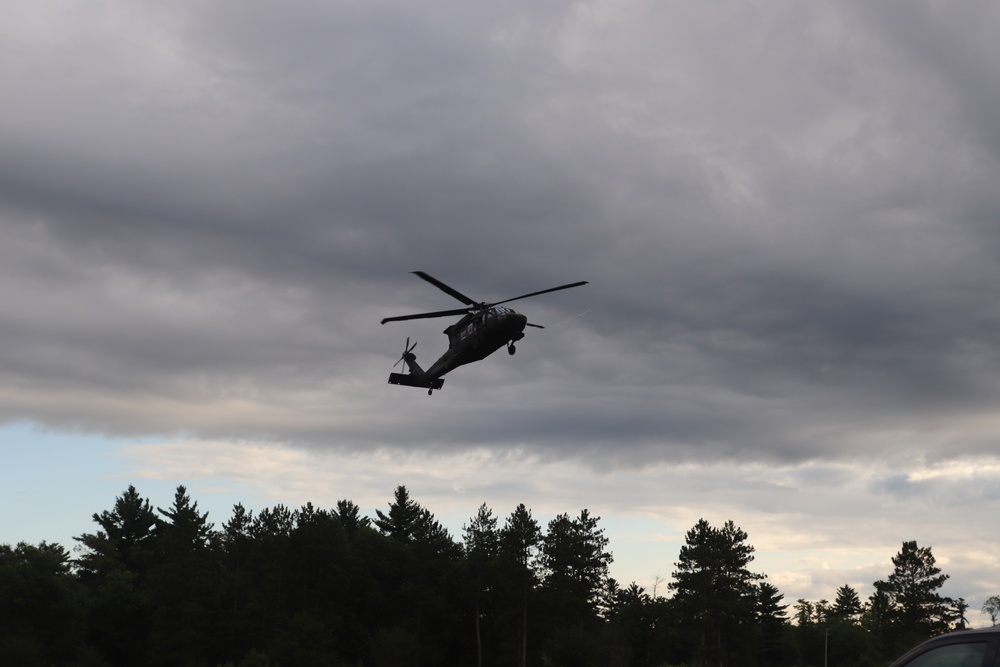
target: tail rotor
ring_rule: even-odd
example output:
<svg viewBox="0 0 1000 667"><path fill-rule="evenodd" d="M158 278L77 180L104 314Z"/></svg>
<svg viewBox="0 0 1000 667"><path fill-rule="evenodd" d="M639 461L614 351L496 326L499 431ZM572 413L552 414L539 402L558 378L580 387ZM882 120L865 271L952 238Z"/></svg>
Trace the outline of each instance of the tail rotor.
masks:
<svg viewBox="0 0 1000 667"><path fill-rule="evenodd" d="M413 352L417 344L416 340L411 347L410 344L410 339L407 337L403 352L400 358L393 366L394 368L404 362L409 362L415 360L415 356Z"/></svg>

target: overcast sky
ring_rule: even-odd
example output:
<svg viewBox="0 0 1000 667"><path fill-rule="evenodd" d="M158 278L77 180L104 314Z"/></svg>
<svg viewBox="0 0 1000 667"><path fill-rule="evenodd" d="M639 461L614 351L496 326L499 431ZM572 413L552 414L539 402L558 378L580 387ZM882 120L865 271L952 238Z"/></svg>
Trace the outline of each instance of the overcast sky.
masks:
<svg viewBox="0 0 1000 667"><path fill-rule="evenodd" d="M869 592L905 539L931 547L951 579L943 593L980 603L1000 591L996 517L1000 509L998 299L1000 272L1000 6L987 1L815 1L368 2L307 0L144 3L0 0L0 441L19 485L5 496L21 519L0 524L0 542L23 540L25 524L76 535L130 483L165 507L174 484L187 483L203 506L235 498L255 507L352 498L373 515L400 483L457 531L485 500L503 517L522 501L541 518L589 507L611 532L618 578L651 586L652 574L670 575L684 532L701 517L741 524L758 550L758 565L790 600L833 596L843 582ZM425 366L445 351L447 319L379 324L381 318L461 305L408 272L423 270L477 300L493 301L582 279L590 285L510 304L546 329L529 329L515 356L502 353L454 372L436 394L385 383L409 336ZM52 483L56 462L75 462L58 480L67 497L100 498L67 529L58 510L33 508L25 492Z"/></svg>

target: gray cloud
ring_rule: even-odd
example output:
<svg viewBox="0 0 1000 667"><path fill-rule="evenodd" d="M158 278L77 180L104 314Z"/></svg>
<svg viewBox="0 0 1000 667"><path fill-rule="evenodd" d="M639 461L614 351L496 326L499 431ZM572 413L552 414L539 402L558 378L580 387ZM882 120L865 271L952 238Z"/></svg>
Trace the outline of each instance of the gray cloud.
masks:
<svg viewBox="0 0 1000 667"><path fill-rule="evenodd" d="M31 419L109 433L184 432L362 449L379 446L440 452L485 445L630 467L668 460L806 461L919 452L931 457L990 452L988 434L969 426L996 403L997 261L997 94L995 12L964 3L944 15L927 3L826 3L752 11L738 2L705 8L639 2L626 7L578 3L473 8L453 3L414 6L175 4L163 9L123 7L45 22L42 9L6 16L0 82L11 94L0 113L0 249L3 419ZM443 350L442 321L377 326L385 315L453 307L451 299L406 273L424 269L476 298L495 299L582 278L591 286L519 304L534 321L560 325L526 338L518 355L459 370L434 399L383 383L407 335L419 341L422 361Z"/></svg>

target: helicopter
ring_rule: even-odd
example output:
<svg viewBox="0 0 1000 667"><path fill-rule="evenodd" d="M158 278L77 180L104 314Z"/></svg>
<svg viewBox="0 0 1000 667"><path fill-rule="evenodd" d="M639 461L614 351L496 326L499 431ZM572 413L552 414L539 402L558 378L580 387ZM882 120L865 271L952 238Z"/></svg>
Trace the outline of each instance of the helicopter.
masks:
<svg viewBox="0 0 1000 667"><path fill-rule="evenodd" d="M426 371L417 364L414 351L416 342L411 346L408 337L402 355L393 368L404 362L409 372L405 374L393 372L389 375L389 384L401 385L428 389L428 395L442 388L444 381L442 376L460 366L483 359L506 345L509 355L516 353L515 343L523 338L525 327L545 328L539 325L528 322L526 316L503 305L512 301L585 285L589 281L581 281L546 289L491 303L477 302L421 270L413 273L464 304L464 308L384 318L381 322L384 326L386 322L462 315L461 319L446 328L443 333L449 337L449 346L446 352Z"/></svg>

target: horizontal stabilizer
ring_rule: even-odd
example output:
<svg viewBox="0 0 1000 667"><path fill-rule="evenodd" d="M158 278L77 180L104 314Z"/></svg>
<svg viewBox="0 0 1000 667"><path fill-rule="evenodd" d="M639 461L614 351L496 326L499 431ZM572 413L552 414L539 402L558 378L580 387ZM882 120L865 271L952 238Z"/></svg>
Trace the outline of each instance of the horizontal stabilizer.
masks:
<svg viewBox="0 0 1000 667"><path fill-rule="evenodd" d="M411 374L391 373L388 382L390 384L407 386L431 389L441 389L444 382L444 378L439 378L429 381L418 376Z"/></svg>

